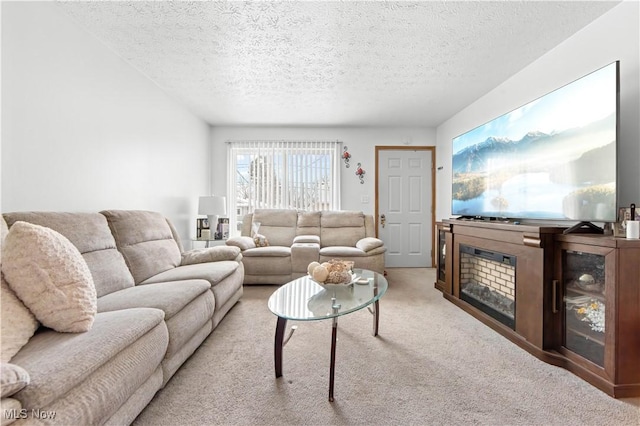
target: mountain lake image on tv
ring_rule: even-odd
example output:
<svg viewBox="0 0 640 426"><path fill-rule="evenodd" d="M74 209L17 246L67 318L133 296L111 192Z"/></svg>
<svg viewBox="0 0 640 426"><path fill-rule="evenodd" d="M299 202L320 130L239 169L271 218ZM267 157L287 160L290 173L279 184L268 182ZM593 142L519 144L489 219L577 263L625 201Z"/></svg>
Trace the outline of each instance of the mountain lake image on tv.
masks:
<svg viewBox="0 0 640 426"><path fill-rule="evenodd" d="M600 69L453 139L452 155L452 214L474 217L616 222L616 155L619 94L618 61Z"/></svg>

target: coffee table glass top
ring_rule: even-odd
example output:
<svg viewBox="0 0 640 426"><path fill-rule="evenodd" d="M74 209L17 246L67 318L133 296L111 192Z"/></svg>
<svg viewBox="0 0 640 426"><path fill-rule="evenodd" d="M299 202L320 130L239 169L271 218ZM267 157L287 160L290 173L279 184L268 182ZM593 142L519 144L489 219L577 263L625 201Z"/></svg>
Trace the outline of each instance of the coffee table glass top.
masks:
<svg viewBox="0 0 640 426"><path fill-rule="evenodd" d="M319 320L331 318L347 314L363 308L378 300L387 290L388 284L384 276L369 270L353 269L356 276L368 279L368 284L361 284L355 283L347 285L326 284L322 285L314 281L307 275L282 286L272 294L268 301L268 307L276 316L290 320ZM339 305L337 313L331 308ZM331 299L335 297L335 303Z"/></svg>

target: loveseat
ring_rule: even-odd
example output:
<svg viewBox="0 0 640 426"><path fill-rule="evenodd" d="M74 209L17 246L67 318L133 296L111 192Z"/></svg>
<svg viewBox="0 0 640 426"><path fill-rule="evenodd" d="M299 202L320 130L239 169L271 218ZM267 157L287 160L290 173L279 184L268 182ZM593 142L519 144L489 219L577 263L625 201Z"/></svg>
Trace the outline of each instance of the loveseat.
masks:
<svg viewBox="0 0 640 426"><path fill-rule="evenodd" d="M242 284L244 272L239 248L225 246L185 251L172 224L158 212L112 210L95 213L29 212L3 214L2 227L9 227L2 249L2 425L11 423L92 424L130 424L141 411L212 331L243 294Z"/></svg>
<svg viewBox="0 0 640 426"><path fill-rule="evenodd" d="M382 241L375 237L375 228L373 216L367 215L360 211L301 211L290 209L257 209L252 213L245 215L242 222L241 235L227 240L226 244L240 248L245 271L244 284L283 284L306 274L309 263L313 261L324 262L336 258L354 262L354 267L372 270L380 273L384 273L384 254L386 249Z"/></svg>

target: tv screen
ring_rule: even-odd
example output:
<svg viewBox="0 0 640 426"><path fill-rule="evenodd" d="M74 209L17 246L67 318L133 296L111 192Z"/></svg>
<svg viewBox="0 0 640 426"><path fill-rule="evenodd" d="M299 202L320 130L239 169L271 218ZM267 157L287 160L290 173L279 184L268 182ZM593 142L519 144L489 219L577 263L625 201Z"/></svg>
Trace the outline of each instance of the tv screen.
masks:
<svg viewBox="0 0 640 426"><path fill-rule="evenodd" d="M453 139L452 156L452 214L468 217L616 222L616 145L619 97L619 62L604 67Z"/></svg>

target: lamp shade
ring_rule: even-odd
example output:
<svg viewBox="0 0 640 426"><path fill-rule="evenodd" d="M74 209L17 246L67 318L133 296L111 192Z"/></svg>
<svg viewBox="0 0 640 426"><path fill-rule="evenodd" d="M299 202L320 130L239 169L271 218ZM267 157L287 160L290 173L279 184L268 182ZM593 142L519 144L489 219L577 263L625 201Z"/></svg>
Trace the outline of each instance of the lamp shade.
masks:
<svg viewBox="0 0 640 426"><path fill-rule="evenodd" d="M203 215L213 215L217 216L226 214L226 200L224 196L200 196L199 199L199 203L198 214Z"/></svg>

